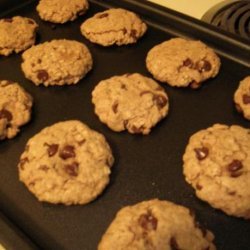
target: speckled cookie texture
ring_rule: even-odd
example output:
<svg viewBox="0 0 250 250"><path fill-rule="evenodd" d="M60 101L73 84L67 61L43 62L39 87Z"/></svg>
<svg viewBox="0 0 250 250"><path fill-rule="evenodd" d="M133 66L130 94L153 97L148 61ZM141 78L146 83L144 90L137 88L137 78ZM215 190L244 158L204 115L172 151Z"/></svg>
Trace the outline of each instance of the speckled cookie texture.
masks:
<svg viewBox="0 0 250 250"><path fill-rule="evenodd" d="M60 122L48 127L44 129L29 140L23 153L20 158L19 167L19 178L36 197L41 201L52 203L60 203L68 205L75 204L84 204L93 200L101 193L108 183L112 165L114 161L111 150L103 135L91 129L80 121L74 120Z"/></svg>
<svg viewBox="0 0 250 250"><path fill-rule="evenodd" d="M184 163L184 174L187 182L191 184L195 190L198 197L203 200L208 202L211 206L222 210L229 215L250 219L250 130L236 125L229 126L220 124L216 124L206 129L202 130L194 134L190 139L183 157Z"/></svg>
<svg viewBox="0 0 250 250"><path fill-rule="evenodd" d="M28 48L34 44L35 43L36 35L36 31L38 27L36 23L33 19L20 16L14 16L16 17L0 19L0 55L8 56L9 55L14 52L18 53Z"/></svg>
<svg viewBox="0 0 250 250"><path fill-rule="evenodd" d="M250 76L247 76L240 82L239 86L235 92L234 96L234 100L237 110L241 113L243 113L243 115L246 119L250 120Z"/></svg>
<svg viewBox="0 0 250 250"><path fill-rule="evenodd" d="M172 86L181 87L185 87L189 86L192 88L196 88L200 87L201 83L210 78L214 77L218 74L220 66L220 60L213 50L200 41L189 40L181 38L173 38L153 47L148 53L146 59L146 64L147 68L154 78L160 81L168 84Z"/></svg>
<svg viewBox="0 0 250 250"><path fill-rule="evenodd" d="M38 5L37 6L37 10L39 15L43 20L48 21L55 23L64 23L68 21L72 21L76 19L77 17L82 15L86 12L89 7L88 1L86 0L40 0Z"/></svg>
<svg viewBox="0 0 250 250"><path fill-rule="evenodd" d="M22 57L23 61L21 66L26 78L30 80L36 85L42 84L46 86L53 85L66 85L75 84L89 72L92 68L93 63L91 55L87 47L83 44L79 42L71 40L52 40L52 41L41 44L34 46L23 53Z"/></svg>
<svg viewBox="0 0 250 250"><path fill-rule="evenodd" d="M147 29L147 25L134 13L130 11L123 9L118 8L116 9L110 9L96 14L92 17L86 20L81 26L81 31L84 36L92 42L103 46L118 45L124 45L129 44L136 43L139 38L143 36Z"/></svg>
<svg viewBox="0 0 250 250"><path fill-rule="evenodd" d="M95 112L101 121L106 124L108 127L117 132L127 130L132 134L136 133L147 134L151 131L151 128L167 115L169 107L169 103L167 94L161 86L153 80L138 73L128 74L119 76L115 76L105 80L102 80L95 88L92 93L92 101L95 106Z"/></svg>
<svg viewBox="0 0 250 250"><path fill-rule="evenodd" d="M201 227L196 221L193 213L189 209L171 202L154 199L154 200L145 201L132 206L125 207L120 210L102 238L101 242L99 243L98 250L171 250L175 249L200 250L212 250L216 249L213 243L213 234L209 231Z"/></svg>
<svg viewBox="0 0 250 250"><path fill-rule="evenodd" d="M32 101L33 101L32 97L17 83L11 81L5 80L0 80L0 140L6 139L6 138L10 139L16 136L19 131L21 126L25 124L30 120L31 116Z"/></svg>

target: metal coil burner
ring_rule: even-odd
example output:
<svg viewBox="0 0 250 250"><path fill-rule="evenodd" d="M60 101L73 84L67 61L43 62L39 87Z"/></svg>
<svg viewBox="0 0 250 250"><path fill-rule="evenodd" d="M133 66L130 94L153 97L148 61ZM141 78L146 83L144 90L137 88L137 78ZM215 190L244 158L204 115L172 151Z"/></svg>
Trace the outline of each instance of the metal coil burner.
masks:
<svg viewBox="0 0 250 250"><path fill-rule="evenodd" d="M250 39L250 1L248 0L243 0L239 1L225 1L213 7L206 12L202 18L202 20L214 25L220 28L230 32L238 35L244 38Z"/></svg>

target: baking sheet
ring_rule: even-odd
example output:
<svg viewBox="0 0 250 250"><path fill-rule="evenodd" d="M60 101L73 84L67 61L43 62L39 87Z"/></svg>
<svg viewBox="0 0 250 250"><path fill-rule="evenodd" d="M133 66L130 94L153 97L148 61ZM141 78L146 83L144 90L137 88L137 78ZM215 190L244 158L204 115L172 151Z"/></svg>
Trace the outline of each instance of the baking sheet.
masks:
<svg viewBox="0 0 250 250"><path fill-rule="evenodd" d="M228 216L196 198L193 189L185 182L182 172L182 156L189 138L194 132L210 126L215 123L236 124L249 128L249 122L243 119L234 108L232 98L240 80L249 74L246 43L222 32L213 27L172 11L141 1L101 1L90 1L91 6L87 14L73 22L62 25L53 25L40 20L35 10L36 1L29 1L28 5L17 6L11 11L2 13L2 16L22 15L33 18L39 23L38 39L39 43L49 40L63 38L81 41L87 45L93 55L94 63L94 68L88 75L75 86L53 87L34 86L30 81L26 80L20 68L21 58L20 54L7 57L0 57L0 78L18 81L34 98L33 116L31 122L22 128L21 133L14 139L0 142L0 207L3 213L8 217L37 245L42 249L78 249L91 250L96 249L98 242L118 210L124 206L153 198L166 199L188 207L194 210L200 223L215 233L215 243L218 250L249 250L250 240L249 236L250 228L249 221ZM156 126L148 136L136 135L131 135L125 132L115 133L102 124L94 113L91 101L91 92L99 81L115 75L137 72L149 76L145 66L145 58L148 51L156 44L175 36L183 36L202 40L215 49L221 58L222 66L217 78L207 81L200 90L172 88L162 83L170 98L170 114ZM115 158L115 163L112 173L110 183L104 192L92 203L82 206L73 206L53 205L39 202L18 179L17 165L19 157L28 139L43 128L56 122L69 119L78 119L84 122L94 129L104 134L111 145ZM105 48L89 43L80 33L79 26L86 18L109 7L122 7L135 11L149 23L148 33L136 44L127 46Z"/></svg>

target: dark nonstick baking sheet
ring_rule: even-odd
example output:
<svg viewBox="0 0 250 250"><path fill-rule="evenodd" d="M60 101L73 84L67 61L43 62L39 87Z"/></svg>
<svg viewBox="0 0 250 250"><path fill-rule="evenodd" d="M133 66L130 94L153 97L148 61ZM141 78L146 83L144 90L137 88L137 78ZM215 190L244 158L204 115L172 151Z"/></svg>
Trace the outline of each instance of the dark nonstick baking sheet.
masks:
<svg viewBox="0 0 250 250"><path fill-rule="evenodd" d="M27 16L35 19L39 25L37 43L60 38L72 39L84 42L89 48L94 58L94 69L75 86L53 87L38 87L24 78L20 68L21 58L20 54L7 57L0 57L0 79L9 79L18 82L34 96L34 108L31 122L22 128L21 133L14 139L0 142L0 210L36 245L42 249L78 249L91 250L96 249L98 242L118 210L124 206L153 198L166 199L188 207L194 210L200 223L215 233L215 242L218 250L248 250L250 243L250 226L249 221L228 216L196 198L192 189L185 181L182 172L182 156L189 138L194 132L210 126L215 123L236 124L249 128L249 122L236 112L232 100L239 81L249 74L249 52L248 41L235 37L208 25L170 10L142 1L123 0L117 1L90 1L90 9L87 14L73 22L61 25L54 25L40 20L35 10L36 1L23 1L21 6L19 1L0 1L1 17L17 15ZM145 66L145 57L150 48L159 43L175 36L188 37L202 40L217 51L222 60L222 66L219 74L215 79L209 80L198 90L174 88L162 84L170 97L170 114L146 136L129 134L125 132L115 133L102 124L94 113L91 101L91 91L100 80L116 75L137 72L149 76ZM17 165L19 157L28 139L43 128L56 122L70 119L79 119L106 136L113 150L115 160L110 183L104 192L92 203L82 206L53 205L39 202L18 179ZM137 12L149 25L147 33L137 44L119 47L104 48L90 43L80 34L79 27L84 20L97 12L110 7L122 7ZM11 5L16 8L6 11Z"/></svg>

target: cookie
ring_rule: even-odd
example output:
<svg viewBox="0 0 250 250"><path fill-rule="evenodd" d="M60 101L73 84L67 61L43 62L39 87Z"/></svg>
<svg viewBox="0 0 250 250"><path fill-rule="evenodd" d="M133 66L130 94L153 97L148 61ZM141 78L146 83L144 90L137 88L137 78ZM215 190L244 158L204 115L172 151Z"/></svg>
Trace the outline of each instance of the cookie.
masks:
<svg viewBox="0 0 250 250"><path fill-rule="evenodd" d="M250 76L247 76L240 82L239 86L235 92L234 96L234 100L236 107L237 110L241 113L243 113L243 115L246 119L250 120Z"/></svg>
<svg viewBox="0 0 250 250"><path fill-rule="evenodd" d="M139 38L143 36L147 29L147 25L134 13L123 9L118 8L116 9L110 9L96 14L92 17L86 20L81 26L81 32L86 38L92 42L103 46L120 45L124 45L129 44L136 43Z"/></svg>
<svg viewBox="0 0 250 250"><path fill-rule="evenodd" d="M9 55L14 52L17 53L27 49L35 43L36 35L36 31L38 27L36 23L33 19L19 16L14 16L16 17L0 19L0 55L8 56Z"/></svg>
<svg viewBox="0 0 250 250"><path fill-rule="evenodd" d="M144 201L132 206L125 207L120 210L102 238L101 242L99 243L98 250L126 250L162 250L185 249L199 250L203 249L212 250L216 249L212 241L214 237L211 232L201 227L196 221L193 212L186 208L168 201L161 201L155 198L154 200Z"/></svg>
<svg viewBox="0 0 250 250"><path fill-rule="evenodd" d="M160 81L168 84L172 86L181 87L185 87L189 86L192 88L196 88L200 87L201 83L210 78L214 77L218 74L220 66L220 60L213 50L200 41L188 40L181 38L174 38L157 45L148 52L146 59L146 64L147 68L154 78Z"/></svg>
<svg viewBox="0 0 250 250"><path fill-rule="evenodd" d="M72 21L76 19L77 17L82 15L86 12L89 7L88 1L86 0L69 0L71 1L65 0L40 0L39 3L36 8L41 19L55 23L64 23L68 21Z"/></svg>
<svg viewBox="0 0 250 250"><path fill-rule="evenodd" d="M26 78L32 81L36 85L42 84L46 86L53 85L66 85L75 84L82 78L91 70L93 62L92 57L87 47L83 44L79 42L71 40L52 40L52 41L41 44L34 46L23 53L22 57L23 61L21 66Z"/></svg>
<svg viewBox="0 0 250 250"><path fill-rule="evenodd" d="M150 133L151 128L167 115L169 107L168 97L164 89L160 87L158 83L151 79L143 76L137 73L132 74L127 74L119 76L115 76L100 82L95 88L92 93L92 102L95 107L95 112L101 121L107 125L108 127L117 132L125 130L133 134L138 133L146 134Z"/></svg>
<svg viewBox="0 0 250 250"><path fill-rule="evenodd" d="M17 83L5 80L0 80L0 140L6 139L6 138L10 139L16 136L19 131L21 126L25 124L30 121L31 115L32 101L33 101L32 97Z"/></svg>
<svg viewBox="0 0 250 250"><path fill-rule="evenodd" d="M44 129L29 140L21 157L18 166L20 179L27 187L39 200L55 204L60 203L67 205L76 204L85 204L95 199L104 189L108 183L112 165L114 161L111 150L103 135L91 129L81 122L76 120L59 122Z"/></svg>
<svg viewBox="0 0 250 250"><path fill-rule="evenodd" d="M250 170L250 130L235 125L229 126L218 124L216 124L211 127L200 131L191 136L183 157L184 165L184 173L186 180L195 190L197 196L208 203L215 208L223 210L226 214L250 219L250 180L249 176Z"/></svg>

